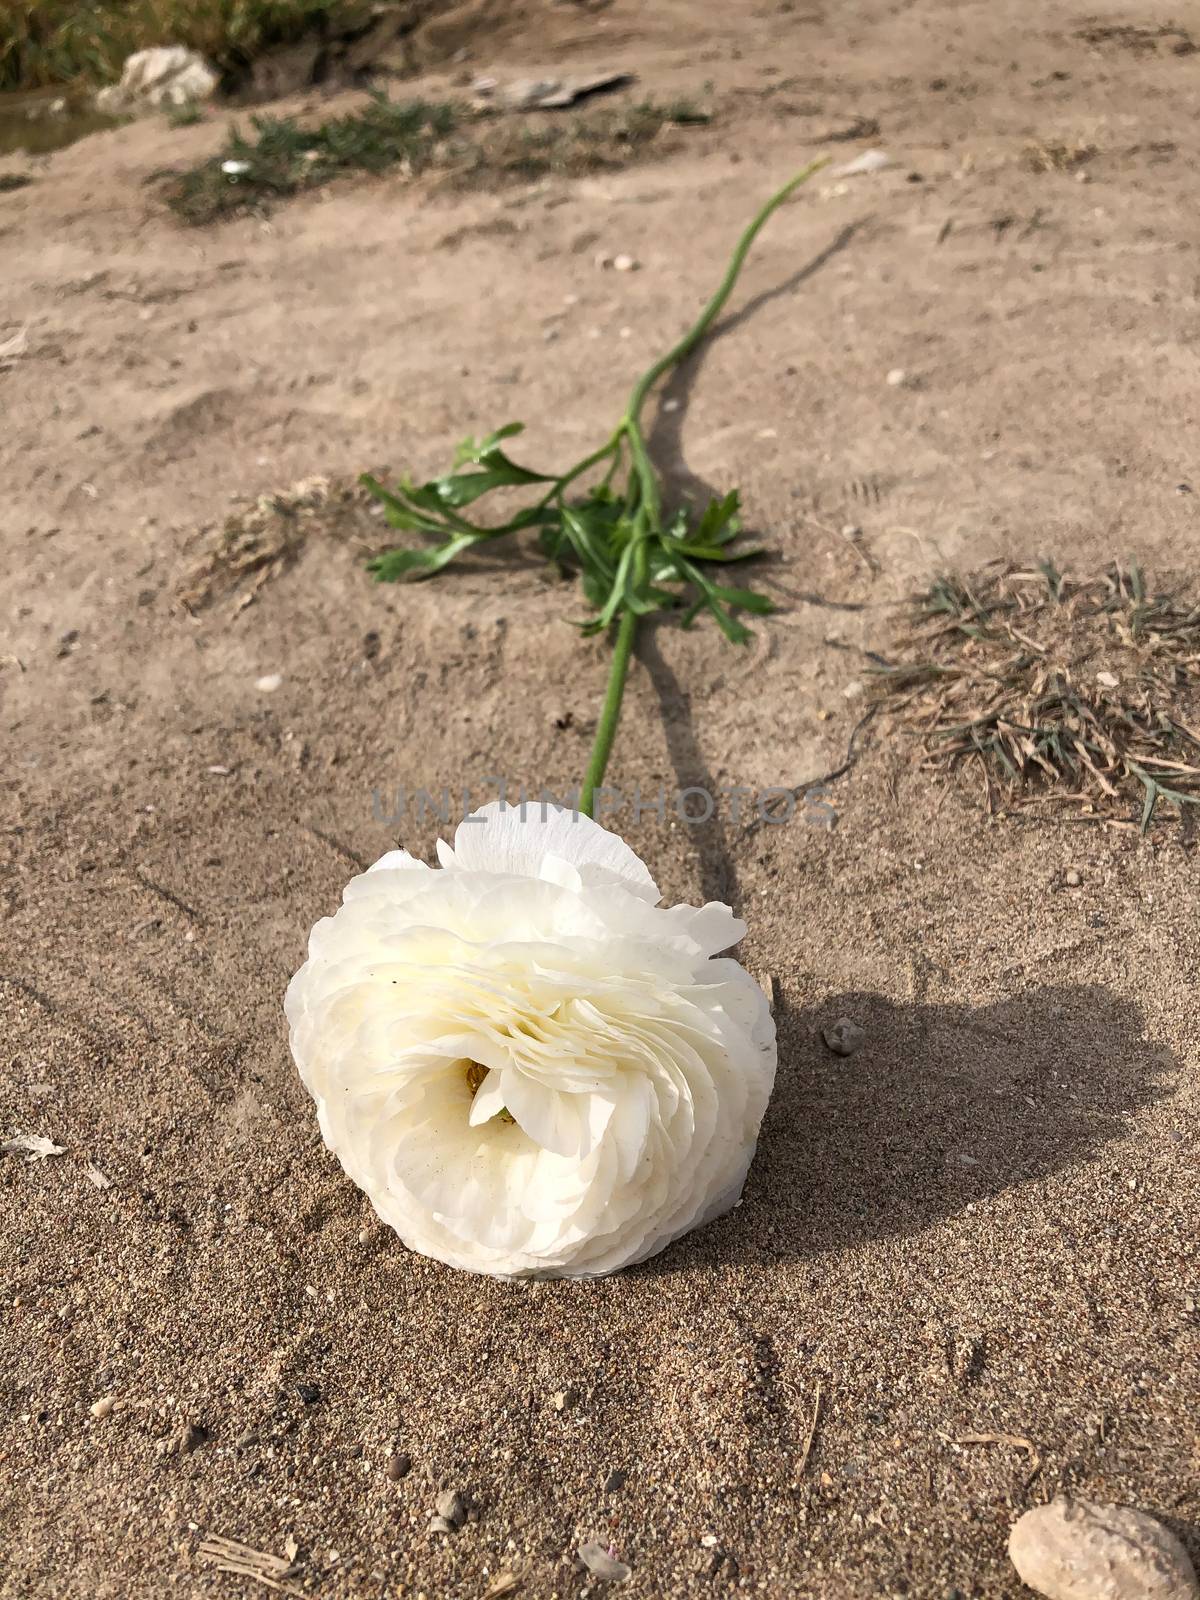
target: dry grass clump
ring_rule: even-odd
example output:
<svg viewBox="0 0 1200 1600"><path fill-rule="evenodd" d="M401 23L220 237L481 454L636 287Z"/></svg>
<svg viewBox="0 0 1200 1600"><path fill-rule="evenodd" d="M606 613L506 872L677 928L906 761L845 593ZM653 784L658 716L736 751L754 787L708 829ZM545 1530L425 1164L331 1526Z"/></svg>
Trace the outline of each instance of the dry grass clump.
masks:
<svg viewBox="0 0 1200 1600"><path fill-rule="evenodd" d="M1138 567L1113 565L1097 579L1072 579L1046 561L1031 571L996 562L970 578L942 577L913 602L906 629L895 645L897 660L869 674L872 695L893 724L918 740L922 768L947 775L970 767L980 773L988 811L1043 805L1067 808L1080 818L1139 828L1144 833L1164 802L1182 815L1200 801L1200 604L1193 584L1178 583L1169 593L1151 594Z"/></svg>
<svg viewBox="0 0 1200 1600"><path fill-rule="evenodd" d="M1036 173L1056 172L1077 173L1096 157L1098 151L1094 145L1079 140L1068 143L1047 143L1039 140L1027 143L1023 152L1022 161L1027 170Z"/></svg>
<svg viewBox="0 0 1200 1600"><path fill-rule="evenodd" d="M534 181L544 177L579 177L622 167L644 154L666 129L708 124L710 117L689 98L681 98L665 103L644 100L569 119L488 118L478 125L477 136L449 156L450 182L466 188L499 181Z"/></svg>
<svg viewBox="0 0 1200 1600"><path fill-rule="evenodd" d="M185 579L178 593L179 604L192 613L201 611L236 589L235 614L253 602L259 590L295 562L311 536L318 534L361 543L364 556L379 544L365 538L375 501L357 481L313 476L287 489L261 496L250 506L232 513L219 528L211 529L208 545Z"/></svg>

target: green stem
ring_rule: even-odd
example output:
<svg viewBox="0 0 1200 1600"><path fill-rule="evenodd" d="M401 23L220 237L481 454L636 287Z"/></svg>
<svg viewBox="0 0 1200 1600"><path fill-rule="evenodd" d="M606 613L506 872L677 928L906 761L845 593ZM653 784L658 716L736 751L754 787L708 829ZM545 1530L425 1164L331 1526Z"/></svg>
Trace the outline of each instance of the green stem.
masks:
<svg viewBox="0 0 1200 1600"><path fill-rule="evenodd" d="M604 702L579 801L579 811L591 818L594 814L595 791L602 785L619 720L627 674L636 632L638 617L633 611L625 610L620 618Z"/></svg>
<svg viewBox="0 0 1200 1600"><path fill-rule="evenodd" d="M690 353L705 335L728 299L756 236L775 210L800 186L827 163L828 158L812 163L792 179L765 204L741 236L722 282L697 321L676 345L648 369L635 386L625 416L625 422L638 426L641 409L650 390L661 376Z"/></svg>
<svg viewBox="0 0 1200 1600"><path fill-rule="evenodd" d="M629 444L634 471L632 478L641 492L634 519L633 584L636 591L647 580L647 535L660 524L660 489L641 428L640 414L654 383L698 346L726 304L757 234L776 209L826 162L822 160L812 163L780 189L760 210L739 239L722 282L688 333L639 378L617 430L608 444L570 473L572 479L626 438ZM579 810L592 818L596 791L602 785L617 730L638 623L638 614L626 606L621 612L605 697L580 795ZM627 509L634 514L634 502Z"/></svg>

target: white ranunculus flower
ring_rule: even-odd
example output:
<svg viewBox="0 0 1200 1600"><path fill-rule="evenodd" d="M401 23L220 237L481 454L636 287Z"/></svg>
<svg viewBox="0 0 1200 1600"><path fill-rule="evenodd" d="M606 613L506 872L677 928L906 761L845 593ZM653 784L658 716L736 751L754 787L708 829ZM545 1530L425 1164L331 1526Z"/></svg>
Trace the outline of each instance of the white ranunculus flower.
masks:
<svg viewBox="0 0 1200 1600"><path fill-rule="evenodd" d="M316 1105L325 1142L409 1247L456 1267L494 1275L581 1276L612 1272L652 1255L678 1236L726 1212L739 1199L777 1066L774 1027L763 992L735 960L718 958L746 929L722 903L665 908L645 866L622 840L586 817L554 806L490 804L459 825L452 848L439 841L440 870L395 850L348 884L340 910L314 927L307 960L289 986L285 1004L293 1056Z"/></svg>

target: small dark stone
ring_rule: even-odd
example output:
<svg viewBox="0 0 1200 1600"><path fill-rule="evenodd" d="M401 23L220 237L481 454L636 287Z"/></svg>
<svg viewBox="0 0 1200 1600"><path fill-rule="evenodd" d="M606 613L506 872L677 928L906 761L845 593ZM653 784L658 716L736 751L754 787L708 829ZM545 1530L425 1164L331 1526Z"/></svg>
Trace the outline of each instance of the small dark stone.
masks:
<svg viewBox="0 0 1200 1600"><path fill-rule="evenodd" d="M407 1475L411 1469L412 1463L410 1455L406 1453L392 1453L387 1459L385 1466L386 1475L393 1482L399 1481Z"/></svg>
<svg viewBox="0 0 1200 1600"><path fill-rule="evenodd" d="M865 1031L850 1018L841 1018L832 1026L822 1030L822 1037L828 1048L837 1055L847 1057L855 1053L862 1045L866 1039Z"/></svg>
<svg viewBox="0 0 1200 1600"><path fill-rule="evenodd" d="M604 1486L606 1493L615 1493L619 1491L625 1486L629 1475L625 1469L615 1469L609 1475Z"/></svg>
<svg viewBox="0 0 1200 1600"><path fill-rule="evenodd" d="M296 1393L305 1405L312 1405L318 1403L323 1396L319 1386L310 1382L300 1382L295 1385Z"/></svg>

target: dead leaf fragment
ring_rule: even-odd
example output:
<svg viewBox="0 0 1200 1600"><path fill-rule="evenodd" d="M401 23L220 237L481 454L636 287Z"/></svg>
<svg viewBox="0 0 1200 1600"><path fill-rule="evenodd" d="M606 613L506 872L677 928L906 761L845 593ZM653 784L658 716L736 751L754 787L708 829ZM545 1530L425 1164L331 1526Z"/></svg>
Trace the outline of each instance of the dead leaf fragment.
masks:
<svg viewBox="0 0 1200 1600"><path fill-rule="evenodd" d="M66 1154L65 1147L60 1147L47 1137L39 1134L24 1133L14 1135L3 1143L0 1148L5 1153L25 1153L28 1161L32 1162Z"/></svg>
<svg viewBox="0 0 1200 1600"><path fill-rule="evenodd" d="M199 1546L199 1555L215 1563L218 1569L223 1572L246 1576L277 1592L304 1598L304 1590L282 1581L294 1575L294 1556L280 1557L253 1548L238 1541L210 1534ZM294 1542L289 1539L286 1549Z"/></svg>
<svg viewBox="0 0 1200 1600"><path fill-rule="evenodd" d="M499 1600L503 1597L516 1593L524 1583L524 1574L506 1571L497 1574L484 1592L484 1600Z"/></svg>

